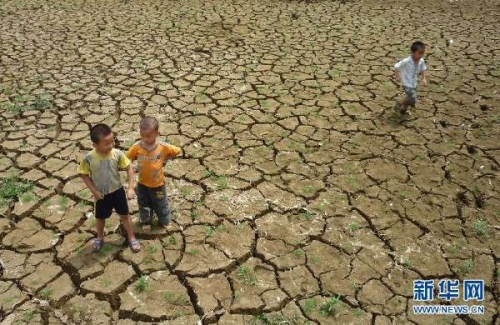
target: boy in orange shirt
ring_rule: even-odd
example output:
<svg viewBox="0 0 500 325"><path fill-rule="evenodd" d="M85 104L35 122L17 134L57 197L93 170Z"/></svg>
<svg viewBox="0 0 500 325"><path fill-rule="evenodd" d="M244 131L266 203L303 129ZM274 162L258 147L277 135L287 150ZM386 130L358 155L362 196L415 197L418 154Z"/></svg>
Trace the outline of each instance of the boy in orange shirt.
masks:
<svg viewBox="0 0 500 325"><path fill-rule="evenodd" d="M141 140L132 146L127 153L127 157L131 160L137 160L138 164L138 182L136 191L139 208L139 216L144 232L149 232L151 228L153 212L157 214L160 226L166 227L170 220L170 211L167 199L163 168L166 160L179 155L181 151L180 148L157 141L157 137L159 134L159 123L157 119L153 117L144 117L140 122L140 134Z"/></svg>

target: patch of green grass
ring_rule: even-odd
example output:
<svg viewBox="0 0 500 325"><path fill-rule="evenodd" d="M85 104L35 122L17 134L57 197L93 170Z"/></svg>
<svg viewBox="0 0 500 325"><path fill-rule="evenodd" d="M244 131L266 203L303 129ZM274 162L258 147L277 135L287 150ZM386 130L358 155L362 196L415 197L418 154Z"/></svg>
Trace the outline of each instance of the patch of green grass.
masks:
<svg viewBox="0 0 500 325"><path fill-rule="evenodd" d="M335 307L341 304L340 297L341 296L332 296L326 301L321 304L319 308L320 314L325 317L332 316L335 312Z"/></svg>
<svg viewBox="0 0 500 325"><path fill-rule="evenodd" d="M312 186L305 186L302 190L303 193L308 194L313 194L315 192L315 188Z"/></svg>
<svg viewBox="0 0 500 325"><path fill-rule="evenodd" d="M113 250L113 246L110 244L104 243L102 247L97 253L97 255L101 257L108 254L109 253Z"/></svg>
<svg viewBox="0 0 500 325"><path fill-rule="evenodd" d="M13 93L12 89L5 85L1 84L0 85L0 92L1 92L6 95L9 96L13 94Z"/></svg>
<svg viewBox="0 0 500 325"><path fill-rule="evenodd" d="M205 226L204 228L204 232L206 237L211 237L213 236L215 232L215 228L211 226Z"/></svg>
<svg viewBox="0 0 500 325"><path fill-rule="evenodd" d="M284 138L288 136L288 132L286 131L281 131L279 135L281 138Z"/></svg>
<svg viewBox="0 0 500 325"><path fill-rule="evenodd" d="M200 251L194 248L189 248L191 249L186 250L186 254L191 255L197 255L199 252Z"/></svg>
<svg viewBox="0 0 500 325"><path fill-rule="evenodd" d="M491 119L492 122L500 122L500 115L494 115Z"/></svg>
<svg viewBox="0 0 500 325"><path fill-rule="evenodd" d="M23 312L21 319L22 321L26 322L30 323L28 322L32 321L37 313L37 311L30 310L28 311Z"/></svg>
<svg viewBox="0 0 500 325"><path fill-rule="evenodd" d="M347 176L347 183L350 185L354 187L358 187L358 183L356 177L353 175L351 174Z"/></svg>
<svg viewBox="0 0 500 325"><path fill-rule="evenodd" d="M324 212L326 208L326 204L324 203L320 203L318 204L314 207L316 210L320 212Z"/></svg>
<svg viewBox="0 0 500 325"><path fill-rule="evenodd" d="M473 262L472 259L468 259L466 260L461 262L459 266L457 271L464 276L466 276L470 274L472 270L473 266Z"/></svg>
<svg viewBox="0 0 500 325"><path fill-rule="evenodd" d="M65 209L68 205L69 201L68 197L63 195L59 197L58 204L61 208Z"/></svg>
<svg viewBox="0 0 500 325"><path fill-rule="evenodd" d="M457 254L460 250L459 246L455 243L451 246L449 246L446 250L450 255L454 255Z"/></svg>
<svg viewBox="0 0 500 325"><path fill-rule="evenodd" d="M134 289L138 292L141 293L150 291L150 287L148 282L147 281L147 277L143 275L138 279L134 285Z"/></svg>
<svg viewBox="0 0 500 325"><path fill-rule="evenodd" d="M308 298L304 303L303 309L305 314L308 315L312 312L317 308L317 302L315 298Z"/></svg>
<svg viewBox="0 0 500 325"><path fill-rule="evenodd" d="M340 77L341 73L339 70L335 69L328 71L328 75L330 75L332 77Z"/></svg>
<svg viewBox="0 0 500 325"><path fill-rule="evenodd" d="M402 260L402 265L407 268L411 267L412 263L412 262L409 258L405 257Z"/></svg>
<svg viewBox="0 0 500 325"><path fill-rule="evenodd" d="M45 300L49 300L51 295L52 295L53 291L52 289L47 287L48 288L44 288L41 292L42 298Z"/></svg>
<svg viewBox="0 0 500 325"><path fill-rule="evenodd" d="M173 236L169 236L166 242L168 244L166 245L171 245L175 246L177 245L177 241L175 237Z"/></svg>
<svg viewBox="0 0 500 325"><path fill-rule="evenodd" d="M254 315L252 320L250 324L253 325L297 325L301 324L302 325L307 325L311 323L308 321L302 323L300 322L297 314L295 314L290 317L286 317L280 313L281 314L270 315L262 314Z"/></svg>
<svg viewBox="0 0 500 325"><path fill-rule="evenodd" d="M306 211L300 213L299 215L299 219L309 221L315 218L316 216L317 215L311 212L306 210Z"/></svg>
<svg viewBox="0 0 500 325"><path fill-rule="evenodd" d="M422 154L417 154L416 157L416 159L421 161L424 160L424 155Z"/></svg>
<svg viewBox="0 0 500 325"><path fill-rule="evenodd" d="M351 222L350 222L348 226L350 231L353 232L357 231L359 229L359 225L355 222L353 221Z"/></svg>
<svg viewBox="0 0 500 325"><path fill-rule="evenodd" d="M11 202L15 197L19 197L31 190L32 190L33 186L31 182L20 179L16 177L11 177L7 178L0 178L0 205L2 203L7 204Z"/></svg>
<svg viewBox="0 0 500 325"><path fill-rule="evenodd" d="M28 203L36 201L37 197L35 194L29 192L24 194L21 197L21 201Z"/></svg>
<svg viewBox="0 0 500 325"><path fill-rule="evenodd" d="M149 245L147 249L149 254L154 254L158 252L158 248L154 245Z"/></svg>
<svg viewBox="0 0 500 325"><path fill-rule="evenodd" d="M199 213L197 209L195 208L196 209L192 209L190 213L190 216L193 221L197 219L199 217Z"/></svg>
<svg viewBox="0 0 500 325"><path fill-rule="evenodd" d="M316 256L313 256L310 258L312 263L316 265L320 264L321 260L320 257Z"/></svg>
<svg viewBox="0 0 500 325"><path fill-rule="evenodd" d="M188 188L182 188L181 191L182 196L185 198L186 198L191 194L191 190Z"/></svg>
<svg viewBox="0 0 500 325"><path fill-rule="evenodd" d="M364 313L363 312L360 308L357 308L353 310L353 316L358 317L358 318L362 317Z"/></svg>
<svg viewBox="0 0 500 325"><path fill-rule="evenodd" d="M257 281L256 275L252 273L252 272L248 266L240 266L237 271L237 276L242 280L244 284L253 286L256 285Z"/></svg>
<svg viewBox="0 0 500 325"><path fill-rule="evenodd" d="M112 281L108 279L104 279L102 282L103 286L107 288L108 287L112 284Z"/></svg>
<svg viewBox="0 0 500 325"><path fill-rule="evenodd" d="M8 102L2 104L2 108L16 115L26 111L36 110L41 111L52 107L53 106L52 102L40 96L35 97L34 101L31 103L28 102L28 98L23 95L18 95L14 97L14 102Z"/></svg>
<svg viewBox="0 0 500 325"><path fill-rule="evenodd" d="M297 258L301 258L305 256L305 253L303 249L299 248L298 248L293 251L293 254L296 259Z"/></svg>
<svg viewBox="0 0 500 325"><path fill-rule="evenodd" d="M188 303L189 301L189 299L184 295L180 295L176 296L174 293L170 292L167 291L162 294L163 299L168 303L170 304L177 305L184 305Z"/></svg>
<svg viewBox="0 0 500 325"><path fill-rule="evenodd" d="M356 281L352 280L350 280L350 285L353 290L357 290L361 288L361 287Z"/></svg>
<svg viewBox="0 0 500 325"><path fill-rule="evenodd" d="M227 196L223 195L219 197L219 201L228 201L229 199Z"/></svg>
<svg viewBox="0 0 500 325"><path fill-rule="evenodd" d="M486 220L480 219L478 219L474 221L473 225L473 229L476 236L490 237L489 236L489 231L490 231L488 222Z"/></svg>

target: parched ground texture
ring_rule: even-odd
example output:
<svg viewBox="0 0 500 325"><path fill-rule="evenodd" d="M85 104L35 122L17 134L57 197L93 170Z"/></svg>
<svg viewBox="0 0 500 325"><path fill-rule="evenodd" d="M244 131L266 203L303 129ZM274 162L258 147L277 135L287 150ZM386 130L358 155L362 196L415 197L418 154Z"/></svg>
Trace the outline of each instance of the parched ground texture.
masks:
<svg viewBox="0 0 500 325"><path fill-rule="evenodd" d="M208 324L499 324L500 212L500 2L491 0L473 1L244 1L114 1L71 1L0 0L0 200L0 319L6 324L194 324L199 321ZM91 240L95 236L91 197L76 173L78 161L91 146L88 127L101 121L112 125L120 149L127 149L138 137L138 122L145 114L159 117L163 139L184 149L181 157L167 163L168 192L175 219L169 231L137 232L144 249L133 255L124 241L115 215L106 226L106 245L99 254L91 254ZM485 301L465 303L486 306L484 316L415 316L412 312L413 279L484 279ZM409 117L401 118L392 111L394 100L402 92L392 78L392 65L408 54L408 46L418 38L426 42L429 83L419 87L420 102ZM136 216L137 204L130 202ZM461 299L449 304L465 304Z"/></svg>

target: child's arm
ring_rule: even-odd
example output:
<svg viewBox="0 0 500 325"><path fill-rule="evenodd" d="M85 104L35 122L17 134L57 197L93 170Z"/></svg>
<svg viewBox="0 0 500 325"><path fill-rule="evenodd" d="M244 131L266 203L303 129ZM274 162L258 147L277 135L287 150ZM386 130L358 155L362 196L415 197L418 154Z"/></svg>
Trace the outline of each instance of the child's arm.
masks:
<svg viewBox="0 0 500 325"><path fill-rule="evenodd" d="M128 167L127 169L128 185L127 195L128 199L133 199L135 198L134 183L134 171L131 163Z"/></svg>
<svg viewBox="0 0 500 325"><path fill-rule="evenodd" d="M397 82L401 81L400 80L400 71L399 71L403 64L404 64L404 60L397 62L394 66L394 77Z"/></svg>
<svg viewBox="0 0 500 325"><path fill-rule="evenodd" d="M82 179L87 187L91 192L96 199L96 200L100 200L104 198L104 196L100 191L96 189L95 185L90 177L90 169L88 161L86 159L82 159L79 166L78 171L79 174Z"/></svg>
<svg viewBox="0 0 500 325"><path fill-rule="evenodd" d="M422 76L422 80L423 84L427 84L426 70L425 72L424 70L421 74Z"/></svg>
<svg viewBox="0 0 500 325"><path fill-rule="evenodd" d="M92 180L89 176L88 174L80 174L80 176L86 185L93 195L97 200L100 200L104 198L104 196L101 192L96 189L94 184Z"/></svg>
<svg viewBox="0 0 500 325"><path fill-rule="evenodd" d="M127 195L128 199L134 199L135 197L134 184L134 172L130 158L135 159L136 159L136 154L132 147L126 154L122 152L120 152L119 164L119 168L127 171L127 178L128 182Z"/></svg>
<svg viewBox="0 0 500 325"><path fill-rule="evenodd" d="M395 70L394 77L397 82L401 81L400 80L400 74L398 70Z"/></svg>

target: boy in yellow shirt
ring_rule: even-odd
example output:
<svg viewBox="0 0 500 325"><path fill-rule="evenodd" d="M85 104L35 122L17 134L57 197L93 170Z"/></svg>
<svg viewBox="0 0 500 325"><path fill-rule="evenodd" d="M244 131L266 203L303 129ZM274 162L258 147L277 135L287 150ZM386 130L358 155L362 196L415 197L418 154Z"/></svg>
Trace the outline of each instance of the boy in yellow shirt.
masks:
<svg viewBox="0 0 500 325"><path fill-rule="evenodd" d="M122 151L114 148L114 136L110 127L105 124L97 124L90 130L90 136L93 143L94 149L85 155L80 164L79 169L79 173L84 182L96 199L95 206L95 210L97 237L93 243L93 250L96 252L100 250L104 243L104 232L105 220L111 216L113 208L120 215L121 221L127 233L128 241L130 247L132 251L136 252L140 250L140 246L139 242L135 237L129 212L127 198L132 199L134 196L133 188L134 174L130 161ZM120 169L126 169L128 176L128 195L126 196L121 180L119 172Z"/></svg>
<svg viewBox="0 0 500 325"><path fill-rule="evenodd" d="M141 140L132 146L127 153L127 157L131 160L137 160L138 164L138 184L136 190L139 209L139 216L144 232L149 232L151 228L153 212L156 212L160 226L166 227L170 221L171 213L168 205L163 168L166 160L180 154L181 150L177 147L162 142L158 142L157 138L159 134L159 123L157 119L153 117L145 117L139 122L140 134Z"/></svg>

